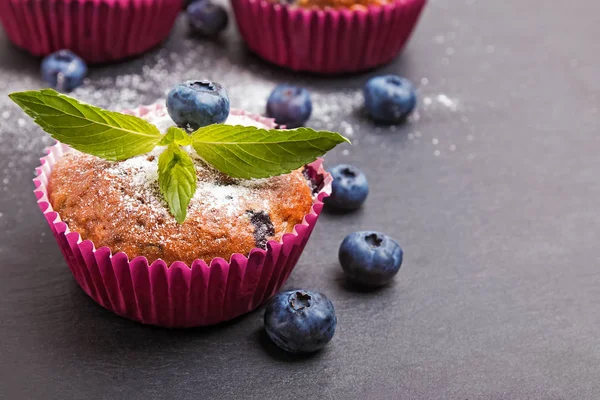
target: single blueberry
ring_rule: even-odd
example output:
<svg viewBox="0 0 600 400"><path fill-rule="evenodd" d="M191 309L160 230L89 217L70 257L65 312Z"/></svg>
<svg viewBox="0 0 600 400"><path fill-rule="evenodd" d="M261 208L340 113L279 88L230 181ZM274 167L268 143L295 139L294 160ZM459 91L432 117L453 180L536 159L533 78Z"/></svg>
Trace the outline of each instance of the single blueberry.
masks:
<svg viewBox="0 0 600 400"><path fill-rule="evenodd" d="M309 91L303 88L287 84L280 84L273 90L268 99L267 103L266 112L268 117L274 118L277 124L284 125L288 128L292 129L304 125L309 118L312 112L312 104Z"/></svg>
<svg viewBox="0 0 600 400"><path fill-rule="evenodd" d="M228 21L228 15L224 7L215 3L210 0L199 0L190 3L186 10L188 18L190 29L195 33L206 36L216 36L227 27Z"/></svg>
<svg viewBox="0 0 600 400"><path fill-rule="evenodd" d="M230 108L230 102L227 94L225 90L220 84L204 80L200 81L187 81L177 85L169 92L166 103L168 112L175 123L181 127L190 130L195 130L201 127L213 124L224 122L228 117Z"/></svg>
<svg viewBox="0 0 600 400"><path fill-rule="evenodd" d="M69 50L60 50L45 57L42 62L41 67L41 73L43 80L49 84L53 88L62 92L69 92L81 85L87 73L87 67L85 62L75 54Z"/></svg>
<svg viewBox="0 0 600 400"><path fill-rule="evenodd" d="M378 122L385 123L394 123L401 122L412 112L416 105L416 95L414 85L407 79L393 75L373 77L364 85L364 91L365 109L372 119Z"/></svg>
<svg viewBox="0 0 600 400"><path fill-rule="evenodd" d="M367 179L365 175L361 170L354 166L346 164L341 164L332 168L330 171L334 179L332 185L332 192L330 196L325 199L325 203L336 208L348 210L358 209L364 202L368 195L369 189Z"/></svg>
<svg viewBox="0 0 600 400"><path fill-rule="evenodd" d="M290 353L309 353L323 348L333 337L337 322L333 304L324 294L301 290L294 290L279 293L267 304L264 316L264 323L267 334L278 347Z"/></svg>
<svg viewBox="0 0 600 400"><path fill-rule="evenodd" d="M339 251L339 261L348 279L361 285L374 287L384 285L390 282L400 269L403 258L403 251L397 242L386 235L378 232L368 231L355 232L345 237L341 244Z"/></svg>

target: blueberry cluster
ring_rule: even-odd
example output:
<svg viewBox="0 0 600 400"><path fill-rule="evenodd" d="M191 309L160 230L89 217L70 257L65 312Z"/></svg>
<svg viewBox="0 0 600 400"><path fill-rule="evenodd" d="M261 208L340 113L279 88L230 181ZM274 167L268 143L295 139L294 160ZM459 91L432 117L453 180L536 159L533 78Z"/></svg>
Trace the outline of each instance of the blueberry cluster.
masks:
<svg viewBox="0 0 600 400"><path fill-rule="evenodd" d="M333 304L324 294L303 290L279 293L267 305L264 317L266 332L273 342L286 351L294 353L311 352L323 348L333 337L337 320ZM388 284L399 271L403 258L403 251L397 242L383 233L372 231L359 231L346 236L339 249L339 260L348 280L360 286L375 288ZM178 85L170 92L167 101L167 109L173 120L180 126L190 129L225 121L229 112L229 102L226 92L219 84L208 81L189 81ZM330 169L333 179L331 196L325 200L328 207L347 211L358 210L365 202L370 191L365 173L354 165L340 164ZM275 119L279 124L294 127L303 125L309 119L312 108L309 91L290 85L278 85L267 100L267 114ZM391 121L392 115L386 111L382 112L374 104L384 105L389 110L400 110L403 117L415 107L404 103L405 99L400 94L408 84L403 78L381 77L370 80L364 88L370 99L364 103L368 111L375 107L380 114L377 119ZM255 240L258 247L264 247L268 238L274 235L274 227L266 212L249 210L248 215L253 226ZM313 193L321 190L324 182L315 182L315 176L306 176L313 185ZM414 99L414 90L410 88L408 97ZM393 103L400 98L400 103Z"/></svg>
<svg viewBox="0 0 600 400"><path fill-rule="evenodd" d="M292 353L309 352L321 349L332 338L337 320L332 303L325 295L302 290L279 293L267 305L264 317L265 330L274 343L284 350ZM359 231L347 235L341 243L338 255L341 266L348 280L356 285L368 288L376 288L390 283L401 267L403 259L403 250L397 242L383 233L372 231ZM365 111L375 122L389 124L401 122L413 111L416 105L416 96L415 89L411 82L404 78L392 75L373 77L364 86ZM333 179L331 196L324 200L328 208L342 210L346 212L359 209L366 201L369 191L369 186L365 173L354 165L341 164L329 169ZM267 115L275 119L277 123L292 128L305 124L309 118L312 110L310 95L305 89L290 85L279 85L272 92L267 103Z"/></svg>

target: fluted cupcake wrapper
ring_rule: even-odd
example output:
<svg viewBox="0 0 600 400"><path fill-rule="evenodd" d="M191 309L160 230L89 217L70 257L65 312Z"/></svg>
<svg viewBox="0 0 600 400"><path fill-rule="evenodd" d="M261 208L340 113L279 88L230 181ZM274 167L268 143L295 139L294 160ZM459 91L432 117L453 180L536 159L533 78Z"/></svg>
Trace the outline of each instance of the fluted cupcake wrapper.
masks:
<svg viewBox="0 0 600 400"><path fill-rule="evenodd" d="M95 63L117 60L143 53L167 38L182 7L182 0L0 0L0 19L8 37L14 44L37 56L43 56L61 49L70 49L88 62Z"/></svg>
<svg viewBox="0 0 600 400"><path fill-rule="evenodd" d="M240 32L251 50L268 61L295 70L322 73L335 73L354 72L368 69L390 62L401 50L410 36L417 22L426 0L397 0L384 6L371 6L364 10L336 9L309 9L283 5L267 0L231 0Z"/></svg>
<svg viewBox="0 0 600 400"><path fill-rule="evenodd" d="M90 240L83 240L79 233L71 231L49 202L47 188L53 167L62 156L71 150L68 146L58 143L47 150L47 155L41 159L41 166L36 169L35 192L39 206L45 217L75 279L85 292L100 305L122 316L142 323L167 327L192 327L210 325L229 320L255 309L278 291L286 281L297 262L312 232L323 206L323 200L331 191L331 176L323 168L321 159L307 165L309 175L323 180L323 186L313 204L310 211L291 233L284 234L280 241L269 241L266 249L255 248L248 255L234 254L229 261L216 257L208 264L201 260L195 260L191 266L178 261L168 266L162 259L149 264L146 258L121 252L114 254L106 247L97 248ZM141 108L134 113L143 114L147 108Z"/></svg>

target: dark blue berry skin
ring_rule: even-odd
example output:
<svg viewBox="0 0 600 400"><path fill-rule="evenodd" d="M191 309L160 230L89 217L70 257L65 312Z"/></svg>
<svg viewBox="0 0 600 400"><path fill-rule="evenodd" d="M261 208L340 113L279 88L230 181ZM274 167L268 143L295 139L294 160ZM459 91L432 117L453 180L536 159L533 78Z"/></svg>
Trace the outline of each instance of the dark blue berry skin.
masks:
<svg viewBox="0 0 600 400"><path fill-rule="evenodd" d="M370 117L377 122L390 124L401 122L414 110L417 101L415 89L414 85L407 79L393 75L375 77L369 80L364 87L364 92L365 108Z"/></svg>
<svg viewBox="0 0 600 400"><path fill-rule="evenodd" d="M267 304L264 316L264 323L266 331L271 340L280 348L291 353L309 353L322 349L334 336L337 321L333 304L324 294L301 290L294 290L279 293Z"/></svg>
<svg viewBox="0 0 600 400"><path fill-rule="evenodd" d="M216 36L226 28L228 23L228 15L225 8L209 0L199 0L190 3L186 10L190 28L194 33L206 36Z"/></svg>
<svg viewBox="0 0 600 400"><path fill-rule="evenodd" d="M346 210L352 210L360 208L367 198L369 190L368 183L365 175L361 170L354 166L346 164L341 164L331 168L330 172L334 179L332 186L332 192L330 196L325 199L325 203L336 208Z"/></svg>
<svg viewBox="0 0 600 400"><path fill-rule="evenodd" d="M284 125L290 129L296 128L304 125L308 120L312 112L312 104L309 91L303 88L287 84L280 84L273 90L268 99L267 103L266 112L268 117L274 118L277 124Z"/></svg>
<svg viewBox="0 0 600 400"><path fill-rule="evenodd" d="M378 232L370 231L361 231L350 234L343 240L339 250L339 261L348 279L353 282L363 286L372 287L382 286L390 282L398 272L401 266L403 258L403 251L397 242L386 235Z"/></svg>
<svg viewBox="0 0 600 400"><path fill-rule="evenodd" d="M49 84L53 88L62 92L70 92L82 84L87 72L87 67L85 62L79 57L69 50L60 50L45 57L42 62L41 67L41 72L43 80Z"/></svg>
<svg viewBox="0 0 600 400"><path fill-rule="evenodd" d="M189 130L195 130L201 127L224 122L228 117L230 109L230 102L227 94L224 88L219 84L204 80L200 81L187 81L177 85L169 92L166 103L168 112L175 123L179 126Z"/></svg>

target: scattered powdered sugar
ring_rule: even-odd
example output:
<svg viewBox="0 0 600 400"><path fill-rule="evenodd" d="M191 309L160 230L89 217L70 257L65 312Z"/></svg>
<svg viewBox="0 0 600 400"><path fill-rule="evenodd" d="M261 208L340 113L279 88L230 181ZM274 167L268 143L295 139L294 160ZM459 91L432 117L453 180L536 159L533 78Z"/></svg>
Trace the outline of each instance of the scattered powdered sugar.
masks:
<svg viewBox="0 0 600 400"><path fill-rule="evenodd" d="M348 89L340 91L326 93L314 92L310 95L313 103L313 112L308 125L321 129L337 131L348 136L353 136L355 131L360 131L360 127L356 118L357 110L359 114L363 104L363 99L362 90L357 89L353 90Z"/></svg>
<svg viewBox="0 0 600 400"><path fill-rule="evenodd" d="M31 69L16 69L10 71L10 76L4 76L2 69L0 72L0 165L5 166L2 162L15 164L23 162L32 167L42 155L42 149L53 143L53 139L39 129L33 121L26 117L16 104L9 99L8 94L18 91L40 89L40 84L36 76L32 74ZM3 167L5 173L10 174L15 172Z"/></svg>
<svg viewBox="0 0 600 400"><path fill-rule="evenodd" d="M435 95L428 95L424 96L422 102L424 107L424 111L433 110L443 108L447 109L453 112L457 111L459 106L459 101L455 98L451 98L446 94L443 93Z"/></svg>

